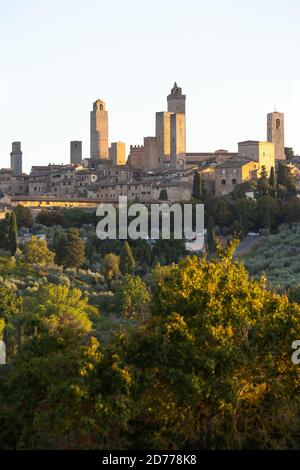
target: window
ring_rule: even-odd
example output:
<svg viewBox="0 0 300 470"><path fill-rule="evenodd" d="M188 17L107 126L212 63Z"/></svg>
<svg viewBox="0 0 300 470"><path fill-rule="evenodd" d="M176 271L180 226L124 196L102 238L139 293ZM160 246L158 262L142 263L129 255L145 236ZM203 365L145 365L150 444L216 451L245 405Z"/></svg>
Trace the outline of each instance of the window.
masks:
<svg viewBox="0 0 300 470"><path fill-rule="evenodd" d="M224 179L222 179L221 182L222 185L226 185L226 180Z"/></svg>
<svg viewBox="0 0 300 470"><path fill-rule="evenodd" d="M232 184L235 185L237 184L237 180L236 179L232 179Z"/></svg>

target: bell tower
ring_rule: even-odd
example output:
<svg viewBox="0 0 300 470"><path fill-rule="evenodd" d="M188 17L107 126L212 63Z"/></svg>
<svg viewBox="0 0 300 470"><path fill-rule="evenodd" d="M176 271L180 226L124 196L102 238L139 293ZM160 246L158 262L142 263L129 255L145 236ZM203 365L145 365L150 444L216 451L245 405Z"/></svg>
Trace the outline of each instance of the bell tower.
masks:
<svg viewBox="0 0 300 470"><path fill-rule="evenodd" d="M268 142L273 142L275 145L275 160L286 160L285 154L284 133L284 114L276 111L267 115L267 138Z"/></svg>

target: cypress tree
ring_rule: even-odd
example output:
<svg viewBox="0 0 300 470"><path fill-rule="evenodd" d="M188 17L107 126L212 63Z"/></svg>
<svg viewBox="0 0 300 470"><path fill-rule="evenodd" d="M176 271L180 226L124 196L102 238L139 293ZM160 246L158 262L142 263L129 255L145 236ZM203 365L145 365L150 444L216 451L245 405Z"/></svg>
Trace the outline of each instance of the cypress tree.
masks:
<svg viewBox="0 0 300 470"><path fill-rule="evenodd" d="M195 169L193 180L193 186L192 195L196 200L200 201L201 199L202 194L201 187L201 180L199 172L196 170Z"/></svg>
<svg viewBox="0 0 300 470"><path fill-rule="evenodd" d="M275 176L274 167L271 167L270 175L269 179L269 183L270 187L274 188L275 186Z"/></svg>
<svg viewBox="0 0 300 470"><path fill-rule="evenodd" d="M8 230L8 249L10 252L13 257L16 253L18 242L17 224L16 215L14 211L13 211L10 216Z"/></svg>
<svg viewBox="0 0 300 470"><path fill-rule="evenodd" d="M214 223L213 218L210 216L208 220L207 233L207 245L208 251L210 254L215 252L215 247L216 249L215 242Z"/></svg>
<svg viewBox="0 0 300 470"><path fill-rule="evenodd" d="M120 256L120 269L122 273L123 274L131 274L135 271L136 263L133 256L131 248L127 241L125 241L122 247L121 253Z"/></svg>

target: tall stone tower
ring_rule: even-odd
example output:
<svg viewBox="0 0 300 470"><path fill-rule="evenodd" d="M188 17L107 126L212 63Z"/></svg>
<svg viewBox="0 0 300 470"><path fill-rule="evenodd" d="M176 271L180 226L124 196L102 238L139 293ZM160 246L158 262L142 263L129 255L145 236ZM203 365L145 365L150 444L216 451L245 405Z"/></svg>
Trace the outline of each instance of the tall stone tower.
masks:
<svg viewBox="0 0 300 470"><path fill-rule="evenodd" d="M172 168L185 168L186 144L186 128L185 113L175 113L170 116L171 127L170 125L171 154L170 161Z"/></svg>
<svg viewBox="0 0 300 470"><path fill-rule="evenodd" d="M70 163L73 164L77 164L81 162L82 160L82 141L71 141L70 144Z"/></svg>
<svg viewBox="0 0 300 470"><path fill-rule="evenodd" d="M178 87L176 82L175 82L170 94L167 96L168 108L168 112L173 113L181 113L185 114L185 107L186 95L182 95L182 88Z"/></svg>
<svg viewBox="0 0 300 470"><path fill-rule="evenodd" d="M90 154L91 158L109 159L108 140L108 113L105 109L105 103L99 99L93 103L93 110L91 111L90 126Z"/></svg>
<svg viewBox="0 0 300 470"><path fill-rule="evenodd" d="M161 166L163 166L163 163L170 160L171 147L170 146L170 118L171 114L168 112L156 112L156 135L158 146L158 150L161 163Z"/></svg>
<svg viewBox="0 0 300 470"><path fill-rule="evenodd" d="M113 165L124 165L126 162L126 144L121 141L117 141L119 142L115 142L111 143L111 147L109 149L109 157Z"/></svg>
<svg viewBox="0 0 300 470"><path fill-rule="evenodd" d="M185 108L186 96L182 94L182 88L178 87L176 81L170 93L167 98L168 106L168 112L156 112L156 135L158 147L160 165L164 166L165 163L170 164L174 168L184 166L186 150L186 121Z"/></svg>
<svg viewBox="0 0 300 470"><path fill-rule="evenodd" d="M12 145L12 152L10 153L11 161L11 169L14 175L21 175L22 173L22 159L21 142L13 142Z"/></svg>
<svg viewBox="0 0 300 470"><path fill-rule="evenodd" d="M275 160L286 160L285 154L284 131L284 113L275 112L267 114L267 138L268 142L273 142L275 145Z"/></svg>

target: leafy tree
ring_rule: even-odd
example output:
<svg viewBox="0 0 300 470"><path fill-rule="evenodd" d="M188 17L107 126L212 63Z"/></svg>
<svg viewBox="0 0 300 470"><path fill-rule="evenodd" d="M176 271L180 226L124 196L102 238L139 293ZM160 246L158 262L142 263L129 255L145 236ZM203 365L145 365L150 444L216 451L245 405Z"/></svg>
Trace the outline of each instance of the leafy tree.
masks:
<svg viewBox="0 0 300 470"><path fill-rule="evenodd" d="M264 229L269 230L273 229L277 227L281 217L281 210L280 206L276 200L269 195L266 195L259 198L257 202L258 219L259 223L259 227Z"/></svg>
<svg viewBox="0 0 300 470"><path fill-rule="evenodd" d="M12 212L9 219L8 232L8 249L13 257L16 252L18 244L18 234L16 216L15 212Z"/></svg>
<svg viewBox="0 0 300 470"><path fill-rule="evenodd" d="M129 274L134 272L135 270L136 264L129 243L125 241L122 246L120 257L120 269L123 275L124 274Z"/></svg>
<svg viewBox="0 0 300 470"><path fill-rule="evenodd" d="M232 224L236 217L235 215L233 206L230 205L228 200L224 197L210 197L206 199L205 210L207 220L211 216L214 221L215 225L222 227L228 227Z"/></svg>
<svg viewBox="0 0 300 470"><path fill-rule="evenodd" d="M36 236L32 236L32 238L24 243L23 251L24 259L27 263L32 264L49 264L53 263L55 254L48 248L46 240L37 238Z"/></svg>
<svg viewBox="0 0 300 470"><path fill-rule="evenodd" d="M268 173L265 166L262 166L261 172L257 184L257 195L258 197L267 195L269 192L270 187L269 184Z"/></svg>
<svg viewBox="0 0 300 470"><path fill-rule="evenodd" d="M295 155L294 156L294 152L293 148L289 147L285 147L285 155L287 160L291 160Z"/></svg>
<svg viewBox="0 0 300 470"><path fill-rule="evenodd" d="M67 268L79 268L83 263L85 259L85 245L84 241L80 239L80 235L78 229L73 228L66 230L62 230L55 235L53 242L53 249L55 253L56 257L55 257L57 264L62 265Z"/></svg>
<svg viewBox="0 0 300 470"><path fill-rule="evenodd" d="M299 223L300 221L300 201L298 197L292 197L283 203L283 207L282 209L284 220L287 223L291 225L295 223Z"/></svg>
<svg viewBox="0 0 300 470"><path fill-rule="evenodd" d="M22 311L22 299L16 295L16 293L9 288L5 286L0 286L0 319L2 322L2 327L5 326L2 332L3 340L5 341L7 350L7 355L8 359L15 355L18 347L20 345L22 337L21 319Z"/></svg>
<svg viewBox="0 0 300 470"><path fill-rule="evenodd" d="M282 187L286 188L287 192L287 197L291 197L295 195L296 195L297 191L296 192L295 178L292 176L290 168L288 166L281 162L280 161L278 165L277 180L277 186L279 189ZM279 194L280 196L280 192L279 190Z"/></svg>
<svg viewBox="0 0 300 470"><path fill-rule="evenodd" d="M36 222L43 225L50 226L56 226L63 225L63 218L59 210L52 210L42 209L39 213L36 218Z"/></svg>
<svg viewBox="0 0 300 470"><path fill-rule="evenodd" d="M257 201L250 198L242 198L237 201L237 211L239 215L239 220L241 225L246 233L249 231L257 229L258 221Z"/></svg>
<svg viewBox="0 0 300 470"><path fill-rule="evenodd" d="M153 253L152 251L153 259L154 264L158 262L162 264L170 264L179 261L186 253L184 240L171 238L170 240L164 239L158 239L153 247Z"/></svg>
<svg viewBox="0 0 300 470"><path fill-rule="evenodd" d="M108 282L110 282L115 279L117 279L120 275L120 257L112 253L106 254L103 260L103 269L104 275Z"/></svg>
<svg viewBox="0 0 300 470"><path fill-rule="evenodd" d="M18 227L22 227L31 228L33 224L33 218L30 209L21 205L18 205L14 210L14 211L16 215L17 223Z"/></svg>
<svg viewBox="0 0 300 470"><path fill-rule="evenodd" d="M117 282L116 287L116 304L118 309L124 317L131 318L138 316L145 316L150 299L150 295L148 290L145 284L142 279L138 276L134 276L127 274L121 280Z"/></svg>
<svg viewBox="0 0 300 470"><path fill-rule="evenodd" d="M36 335L44 335L56 338L59 341L64 341L65 344L70 343L71 345L75 344L79 336L84 338L91 332L92 324L89 317L97 314L97 310L88 304L88 299L83 295L79 289L70 289L65 286L58 286L50 284L43 287L33 296L24 299L24 312L25 324L24 328L25 334L29 337Z"/></svg>
<svg viewBox="0 0 300 470"><path fill-rule="evenodd" d="M243 266L229 260L232 252L231 246L229 251L223 253L221 259L209 263L206 259L186 258L177 265L165 267L156 282L152 306L153 315L145 326L129 333L127 338L121 335L117 338L119 355L127 357L126 364L129 369L135 371L135 376L143 378L135 394L136 406L130 424L131 438L136 448L162 449L166 448L229 449L264 449L297 448L297 438L294 431L297 427L300 400L298 392L298 371L292 363L290 356L291 345L294 339L300 337L299 306L289 303L287 298L266 290L264 283L252 280Z"/></svg>

